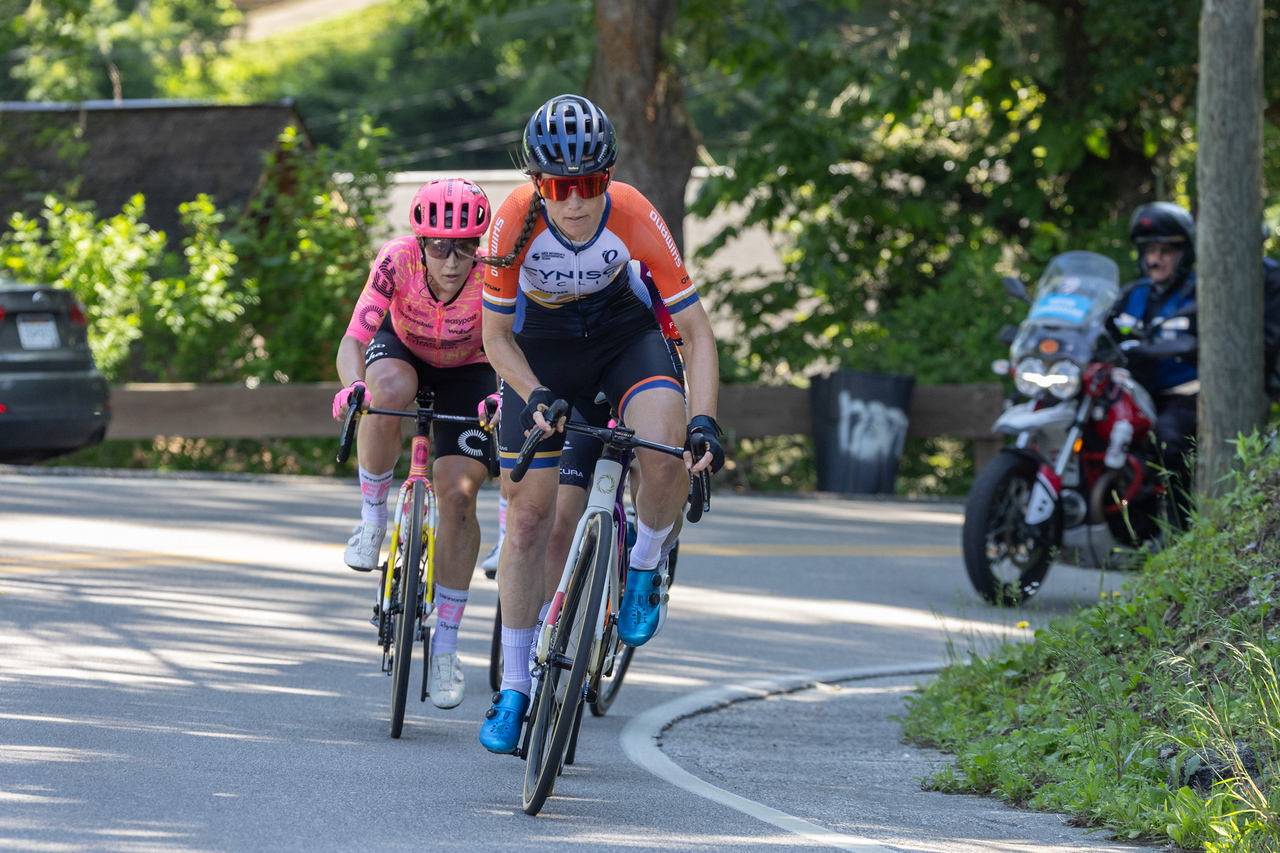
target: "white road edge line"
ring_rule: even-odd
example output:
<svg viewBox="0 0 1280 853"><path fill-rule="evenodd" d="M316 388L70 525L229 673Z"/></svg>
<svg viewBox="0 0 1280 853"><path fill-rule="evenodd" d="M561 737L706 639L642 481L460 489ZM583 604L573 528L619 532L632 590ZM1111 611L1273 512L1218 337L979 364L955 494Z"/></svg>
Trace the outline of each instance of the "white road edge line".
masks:
<svg viewBox="0 0 1280 853"><path fill-rule="evenodd" d="M843 834L737 795L702 780L677 765L660 750L659 740L663 732L681 719L720 709L741 701L797 691L815 683L834 683L897 676L932 674L942 667L943 663L925 663L819 671L708 689L674 699L645 711L627 723L620 735L621 746L630 760L659 778L685 790L800 836L813 844L862 853L896 853L892 849L860 837Z"/></svg>

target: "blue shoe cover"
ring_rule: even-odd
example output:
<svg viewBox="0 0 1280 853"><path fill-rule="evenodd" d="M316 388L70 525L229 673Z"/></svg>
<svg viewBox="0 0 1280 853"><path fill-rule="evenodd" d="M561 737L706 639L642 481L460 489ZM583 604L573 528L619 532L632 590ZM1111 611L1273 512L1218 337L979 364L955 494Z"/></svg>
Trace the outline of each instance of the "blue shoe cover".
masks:
<svg viewBox="0 0 1280 853"><path fill-rule="evenodd" d="M479 736L481 744L492 753L509 754L515 752L519 743L524 717L530 701L528 696L516 690L509 689L494 694L492 699L493 705L486 713L484 722L481 727Z"/></svg>
<svg viewBox="0 0 1280 853"><path fill-rule="evenodd" d="M660 622L660 605L662 601L661 577L656 570L629 570L618 620L619 638L628 645L637 646L643 645L657 633Z"/></svg>

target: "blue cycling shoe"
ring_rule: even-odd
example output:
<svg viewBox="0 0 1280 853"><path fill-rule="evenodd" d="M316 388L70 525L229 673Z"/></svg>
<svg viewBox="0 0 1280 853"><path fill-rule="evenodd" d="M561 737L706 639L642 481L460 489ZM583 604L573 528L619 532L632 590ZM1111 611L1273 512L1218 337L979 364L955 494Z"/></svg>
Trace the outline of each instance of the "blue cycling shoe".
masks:
<svg viewBox="0 0 1280 853"><path fill-rule="evenodd" d="M626 644L634 647L642 645L656 635L662 621L661 607L666 597L662 574L656 570L629 570L618 619L619 638Z"/></svg>
<svg viewBox="0 0 1280 853"><path fill-rule="evenodd" d="M484 722L481 727L479 736L481 744L489 751L500 754L509 754L515 752L519 743L523 722L530 700L528 696L516 690L509 689L494 694L492 699L493 705L486 713Z"/></svg>

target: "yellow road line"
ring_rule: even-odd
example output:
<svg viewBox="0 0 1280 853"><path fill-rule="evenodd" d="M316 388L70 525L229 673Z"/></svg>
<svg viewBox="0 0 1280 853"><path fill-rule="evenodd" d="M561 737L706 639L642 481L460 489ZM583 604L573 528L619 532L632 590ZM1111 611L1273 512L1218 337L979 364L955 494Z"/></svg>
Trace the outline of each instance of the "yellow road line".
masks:
<svg viewBox="0 0 1280 853"><path fill-rule="evenodd" d="M728 544L680 543L680 555L729 556L838 556L861 557L962 557L962 548L951 546L857 546L778 544Z"/></svg>
<svg viewBox="0 0 1280 853"><path fill-rule="evenodd" d="M681 554L688 555L726 557L792 557L815 556L842 557L899 557L954 558L962 556L962 549L952 546L860 546L742 543L726 544L685 542L681 544ZM204 556L155 552L65 552L22 557L0 558L0 575L62 570L125 568L161 565L177 562L216 563L235 565L251 565L251 561Z"/></svg>

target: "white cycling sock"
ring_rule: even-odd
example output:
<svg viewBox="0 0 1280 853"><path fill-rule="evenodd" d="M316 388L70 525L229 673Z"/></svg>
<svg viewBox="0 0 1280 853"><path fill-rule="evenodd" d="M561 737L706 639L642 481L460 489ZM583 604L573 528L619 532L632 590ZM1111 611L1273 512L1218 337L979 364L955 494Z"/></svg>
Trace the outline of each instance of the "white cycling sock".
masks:
<svg viewBox="0 0 1280 853"><path fill-rule="evenodd" d="M508 499L503 497L499 497L498 504L498 546L500 548L505 538Z"/></svg>
<svg viewBox="0 0 1280 853"><path fill-rule="evenodd" d="M513 689L528 696L531 688L531 679L529 667L529 647L535 639L537 632L536 628L512 629L504 625L501 629L504 660L504 670L500 690Z"/></svg>
<svg viewBox="0 0 1280 853"><path fill-rule="evenodd" d="M435 633L431 640L431 655L436 655L457 652L459 626L468 598L468 590L457 591L436 584L435 589L437 619Z"/></svg>
<svg viewBox="0 0 1280 853"><path fill-rule="evenodd" d="M661 554L661 547L667 536L674 527L674 522L661 530L655 530L649 527L637 517L636 522L637 538L630 555L630 566L632 570L640 570L651 571L657 567Z"/></svg>
<svg viewBox="0 0 1280 853"><path fill-rule="evenodd" d="M388 517L387 502L394 470L378 475L372 475L363 468L359 467L359 476L363 498L361 514L362 522L371 523L385 529Z"/></svg>

